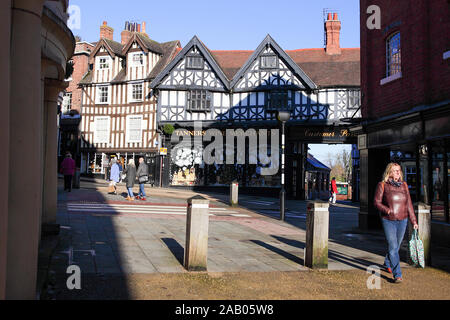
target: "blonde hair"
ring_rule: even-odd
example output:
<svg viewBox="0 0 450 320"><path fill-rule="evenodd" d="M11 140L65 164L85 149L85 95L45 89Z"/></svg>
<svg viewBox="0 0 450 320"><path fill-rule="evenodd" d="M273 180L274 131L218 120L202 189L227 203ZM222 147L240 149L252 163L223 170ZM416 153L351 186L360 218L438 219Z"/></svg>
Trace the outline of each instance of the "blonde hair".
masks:
<svg viewBox="0 0 450 320"><path fill-rule="evenodd" d="M391 172L392 168L395 166L401 167L400 168L400 181L403 181L403 174L401 165L397 163L393 162L392 162L388 164L384 172L383 177L383 182L387 182L389 179Z"/></svg>
<svg viewBox="0 0 450 320"><path fill-rule="evenodd" d="M132 165L135 166L134 159L129 159L128 165Z"/></svg>

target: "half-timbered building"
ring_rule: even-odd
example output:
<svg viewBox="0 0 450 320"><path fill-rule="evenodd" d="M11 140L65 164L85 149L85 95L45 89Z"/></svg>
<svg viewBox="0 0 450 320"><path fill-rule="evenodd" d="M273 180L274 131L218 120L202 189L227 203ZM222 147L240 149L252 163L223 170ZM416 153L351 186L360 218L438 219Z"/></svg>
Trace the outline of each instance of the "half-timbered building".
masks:
<svg viewBox="0 0 450 320"><path fill-rule="evenodd" d="M158 146L158 134L156 130L156 103L150 92L149 83L176 53L180 45L179 41L160 43L149 38L145 31L145 25L141 33L140 25L127 23L121 34L121 43L112 40L112 28L108 27L106 23L101 27L101 39L97 43L90 56L90 69L79 84L83 91L81 131L82 138L81 145L81 173L105 173L111 157L116 157L125 163L129 157L150 156L155 154Z"/></svg>
<svg viewBox="0 0 450 320"><path fill-rule="evenodd" d="M166 132L166 146L171 149L169 141L173 128L184 128L175 134L195 136L204 135L204 130L196 132L196 122L200 120L202 129L215 128L223 130L233 128L276 129L280 127L277 117L277 111L290 111L290 119L287 123L287 186L290 197L301 199L307 197L307 174L306 170L308 143L357 143L348 128L348 119L360 118L359 48L351 49L340 48L339 43L340 22L335 14L330 14L325 22L327 47L316 49L283 50L269 34L254 51L211 51L195 36L150 84L158 101L157 118L160 128ZM177 154L172 156L171 171L167 180L170 185L226 186L236 178L240 183L240 188L264 187L270 192L280 188L280 173L273 175L260 175L263 163L236 165L205 165L199 158L200 150L174 150ZM326 190L328 185L329 175L314 175L317 184ZM246 149L253 148L247 144Z"/></svg>

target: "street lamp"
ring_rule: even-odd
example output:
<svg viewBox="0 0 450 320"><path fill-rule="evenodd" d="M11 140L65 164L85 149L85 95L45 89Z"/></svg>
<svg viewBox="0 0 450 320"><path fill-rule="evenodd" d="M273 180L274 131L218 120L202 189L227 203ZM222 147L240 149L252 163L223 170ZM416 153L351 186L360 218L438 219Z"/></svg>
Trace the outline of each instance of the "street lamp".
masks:
<svg viewBox="0 0 450 320"><path fill-rule="evenodd" d="M277 115L277 119L281 122L282 126L282 130L281 151L282 151L281 158L281 180L280 203L280 220L284 221L285 217L285 200L286 192L284 187L285 181L284 171L285 169L285 124L290 118L290 112L288 111L279 111Z"/></svg>

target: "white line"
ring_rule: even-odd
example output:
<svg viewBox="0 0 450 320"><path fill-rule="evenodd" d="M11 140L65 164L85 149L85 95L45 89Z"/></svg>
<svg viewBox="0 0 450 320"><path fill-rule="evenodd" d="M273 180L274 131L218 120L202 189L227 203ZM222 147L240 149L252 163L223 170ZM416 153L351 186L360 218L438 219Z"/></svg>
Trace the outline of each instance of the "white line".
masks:
<svg viewBox="0 0 450 320"><path fill-rule="evenodd" d="M90 208L95 207L127 207L148 208L159 208L172 209L187 210L187 205L186 207L182 206L175 206L145 205L121 204L80 204L68 203L67 206L70 207L75 207L82 208L86 207ZM214 207L209 207L210 210L223 211L227 211L227 209L226 208Z"/></svg>
<svg viewBox="0 0 450 320"><path fill-rule="evenodd" d="M170 212L187 213L187 209L181 210L161 208L145 208L125 207L121 208L107 207L69 207L68 210L71 211L112 211L116 212L125 211L148 212ZM209 212L216 213L237 213L237 211L220 211L212 209L209 209Z"/></svg>
<svg viewBox="0 0 450 320"><path fill-rule="evenodd" d="M249 215L243 214L231 214L231 216L240 217L251 217Z"/></svg>

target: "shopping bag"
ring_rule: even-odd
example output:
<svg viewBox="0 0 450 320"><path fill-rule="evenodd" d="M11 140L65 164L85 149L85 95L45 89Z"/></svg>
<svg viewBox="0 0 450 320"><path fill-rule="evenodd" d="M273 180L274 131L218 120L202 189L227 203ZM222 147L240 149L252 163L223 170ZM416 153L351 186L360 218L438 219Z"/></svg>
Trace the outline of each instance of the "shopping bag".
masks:
<svg viewBox="0 0 450 320"><path fill-rule="evenodd" d="M424 252L423 244L418 235L418 233L416 229L414 229L411 238L409 242L410 255L411 259L415 266L419 266L425 269Z"/></svg>

